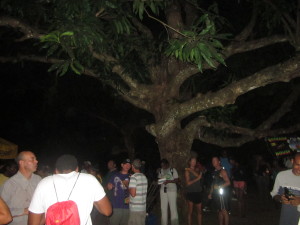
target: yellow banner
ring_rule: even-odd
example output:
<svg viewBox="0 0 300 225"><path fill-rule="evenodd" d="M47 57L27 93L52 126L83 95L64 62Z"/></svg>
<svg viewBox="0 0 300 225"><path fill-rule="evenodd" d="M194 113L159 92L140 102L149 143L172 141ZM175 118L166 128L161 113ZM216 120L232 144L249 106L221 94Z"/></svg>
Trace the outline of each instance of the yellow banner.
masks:
<svg viewBox="0 0 300 225"><path fill-rule="evenodd" d="M2 138L0 138L0 159L12 159L16 158L18 151L18 145L17 145Z"/></svg>

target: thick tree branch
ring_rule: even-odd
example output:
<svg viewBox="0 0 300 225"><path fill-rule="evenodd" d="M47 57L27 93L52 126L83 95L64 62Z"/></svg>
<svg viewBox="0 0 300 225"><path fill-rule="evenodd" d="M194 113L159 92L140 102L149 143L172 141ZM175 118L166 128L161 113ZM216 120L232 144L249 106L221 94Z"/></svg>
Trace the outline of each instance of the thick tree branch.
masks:
<svg viewBox="0 0 300 225"><path fill-rule="evenodd" d="M118 75L129 87L132 91L132 95L134 93L136 93L135 97L141 97L145 96L145 95L144 91L148 92L148 89L146 85L139 84L136 80L132 79L128 73L127 75L124 71L125 69L119 64L118 60L117 60L113 57L104 53L98 54L100 53L96 53L91 47L90 50L92 54L93 57L100 61L105 63L112 64L112 72L118 74Z"/></svg>
<svg viewBox="0 0 300 225"><path fill-rule="evenodd" d="M274 44L282 43L283 42L287 42L289 39L285 36L277 35L273 35L275 36L263 38L255 40L244 42L233 42L228 46L227 46L223 52L226 58L234 54L241 53L249 51L252 51L261 48Z"/></svg>
<svg viewBox="0 0 300 225"><path fill-rule="evenodd" d="M0 58L0 62L3 63L9 63L7 62L15 63L23 61L23 60L28 61L40 62L44 63L51 64L57 63L64 62L64 60L53 58L47 58L43 56L29 55L18 55L16 56L11 57L7 56L1 56Z"/></svg>
<svg viewBox="0 0 300 225"><path fill-rule="evenodd" d="M124 82L131 88L135 89L138 88L138 83L129 76L124 73L124 68L121 67L123 66L120 66L117 60L113 57L104 53L99 54L92 49L92 47L90 47L90 51L91 51L93 57L98 60L107 64L110 64L114 65L111 71L119 75Z"/></svg>
<svg viewBox="0 0 300 225"><path fill-rule="evenodd" d="M268 129L250 129L236 126L224 123L214 122L208 122L204 117L200 117L193 121L190 127L187 126L188 129L192 128L191 132L194 131L195 138L200 140L206 143L217 145L223 147L239 147L247 142L263 138L263 137L280 135L289 134L299 131L300 127L300 123L287 128L276 129L272 130ZM212 128L218 130L225 130L229 133L239 134L239 137L234 138L229 136L224 137L226 138L221 138L217 136L210 132L205 132L206 128Z"/></svg>
<svg viewBox="0 0 300 225"><path fill-rule="evenodd" d="M226 87L216 92L210 92L206 94L199 94L194 98L189 101L182 103L176 110L176 117L181 119L186 117L196 112L215 107L222 106L234 103L237 97L242 95L258 87L262 87L272 83L281 82L287 82L296 77L300 77L300 55L283 63L278 64L274 66L264 69L252 75L237 82L232 83Z"/></svg>
<svg viewBox="0 0 300 225"><path fill-rule="evenodd" d="M9 26L20 30L24 35L22 38L15 40L18 41L22 41L28 39L38 39L43 35L42 32L23 22L15 18L7 17L1 17L0 20L0 26Z"/></svg>
<svg viewBox="0 0 300 225"><path fill-rule="evenodd" d="M239 134L243 136L247 136L252 137L256 139L259 139L268 136L273 136L281 134L288 134L293 133L297 131L299 131L300 125L300 124L298 124L291 126L287 128L273 129L274 130L266 129L257 129L259 128L253 129L240 127L224 123L219 122L213 123L215 122L202 121L202 127L208 127L213 128L217 130L225 130L229 132L230 133Z"/></svg>
<svg viewBox="0 0 300 225"><path fill-rule="evenodd" d="M114 65L111 71L119 75L122 79L130 88L135 89L131 93L131 95L135 95L133 100L130 95L123 94L128 91L122 90L120 92L120 87L113 86L113 88L117 90L124 98L136 106L145 109L149 110L149 106L145 107L147 104L138 101L138 97L145 97L145 92L143 95L142 91L148 89L145 87L141 87L137 82L132 79L127 75L123 73L124 69L119 65ZM22 37L22 40L35 38L38 39L43 35L39 31L24 23L14 18L2 17L0 20L0 26L10 26L17 29L20 29L21 32L24 33L24 37ZM18 56L17 58L7 57L1 57L0 62L14 62L22 60L26 60L38 62L49 63L57 63L62 61L58 59L48 58L37 56L22 56ZM97 59L103 62L110 63L117 63L116 59L108 55L95 53L96 52L92 51L93 56ZM85 70L83 74L100 79L93 71L89 70Z"/></svg>
<svg viewBox="0 0 300 225"><path fill-rule="evenodd" d="M234 54L257 49L265 46L281 42L284 42L288 40L286 37L279 36L275 36L270 38L265 38L248 42L243 42L235 43L230 45L224 50L224 54L226 58ZM198 68L192 65L186 64L178 73L171 81L169 87L173 88L168 90L171 96L176 96L178 93L180 87L184 81L193 75L199 72ZM23 38L28 38L26 39L34 38L38 38L43 35L37 30L22 22L18 20L13 18L4 17L0 19L0 25L10 26L16 28L18 28L25 34ZM117 73L127 85L131 88L135 90L135 96L144 99L147 93L149 93L149 88L146 86L141 87L141 85L129 76L123 73L124 70L121 66L117 65L113 67L113 72ZM91 50L94 57L99 60L103 62L110 63L116 63L116 59L108 55L103 54L99 54ZM207 65L204 65L203 70L211 68ZM92 75L92 73L88 73L87 75ZM146 92L142 93L143 89Z"/></svg>
<svg viewBox="0 0 300 225"><path fill-rule="evenodd" d="M116 85L114 82L101 79L101 77L91 69L85 68L83 72L84 75L94 78L110 86L122 96L125 100L136 106L149 112L150 112L150 108L149 103L150 102L144 101L136 97L137 93L133 91L129 91L121 86L120 85ZM23 61L29 61L45 63L49 64L60 63L64 62L64 60L55 58L49 58L41 56L29 55L19 55L15 57L6 57L0 56L0 62L3 63L15 63Z"/></svg>
<svg viewBox="0 0 300 225"><path fill-rule="evenodd" d="M243 42L234 42L225 48L223 52L222 52L225 58L225 59L235 54L251 51L271 45L288 41L288 38L286 36L282 36L276 35L276 36ZM188 78L201 72L199 70L195 65L190 64L186 64L186 66L184 67L174 76L169 85L170 89L170 95L175 97L177 93L178 93L181 86ZM203 70L211 69L210 65L205 64L204 66L203 64ZM216 66L220 64L215 62Z"/></svg>
<svg viewBox="0 0 300 225"><path fill-rule="evenodd" d="M298 98L300 94L300 85L296 85L298 86L293 87L292 93L289 95L280 107L280 108L276 110L276 112L271 115L267 120L260 124L258 128L256 129L263 130L270 129L272 126L273 125L281 119L286 113L290 111L293 104Z"/></svg>

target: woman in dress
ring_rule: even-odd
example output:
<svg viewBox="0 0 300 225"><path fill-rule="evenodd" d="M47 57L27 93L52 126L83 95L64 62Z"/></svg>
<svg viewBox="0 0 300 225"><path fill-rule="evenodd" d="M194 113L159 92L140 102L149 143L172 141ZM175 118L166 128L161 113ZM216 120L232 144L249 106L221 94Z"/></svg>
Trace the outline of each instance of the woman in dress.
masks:
<svg viewBox="0 0 300 225"><path fill-rule="evenodd" d="M212 160L212 164L215 170L214 169L213 176L213 180L212 184L208 198L213 200L213 202L218 211L219 223L219 225L228 225L229 223L229 216L228 212L229 208L229 192L230 180L225 169L222 166L219 158L217 157L213 157Z"/></svg>

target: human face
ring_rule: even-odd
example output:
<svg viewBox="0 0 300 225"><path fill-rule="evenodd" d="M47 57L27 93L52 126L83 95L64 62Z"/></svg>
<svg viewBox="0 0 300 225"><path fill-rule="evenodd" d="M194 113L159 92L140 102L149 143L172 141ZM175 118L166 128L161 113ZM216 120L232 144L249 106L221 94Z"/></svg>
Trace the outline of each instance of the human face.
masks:
<svg viewBox="0 0 300 225"><path fill-rule="evenodd" d="M198 161L194 158L191 158L189 163L190 165L190 167L195 167L197 162Z"/></svg>
<svg viewBox="0 0 300 225"><path fill-rule="evenodd" d="M24 154L22 161L21 159L22 163L21 161L23 167L27 172L31 172L32 173L36 171L37 169L38 162L35 155L31 152L27 152L25 153Z"/></svg>
<svg viewBox="0 0 300 225"><path fill-rule="evenodd" d="M108 160L107 166L109 170L115 169L116 167L115 163L113 162L115 161L110 160L109 162Z"/></svg>
<svg viewBox="0 0 300 225"><path fill-rule="evenodd" d="M169 165L164 163L161 163L161 168L164 169L168 169L169 167Z"/></svg>
<svg viewBox="0 0 300 225"><path fill-rule="evenodd" d="M131 168L131 164L129 163L124 163L126 164L121 164L122 170L124 172L128 173L128 172Z"/></svg>
<svg viewBox="0 0 300 225"><path fill-rule="evenodd" d="M293 162L293 166L292 170L293 172L296 176L300 176L300 155L296 155L292 162Z"/></svg>
<svg viewBox="0 0 300 225"><path fill-rule="evenodd" d="M220 167L220 162L218 158L217 157L213 157L212 160L212 164L214 168L216 168Z"/></svg>

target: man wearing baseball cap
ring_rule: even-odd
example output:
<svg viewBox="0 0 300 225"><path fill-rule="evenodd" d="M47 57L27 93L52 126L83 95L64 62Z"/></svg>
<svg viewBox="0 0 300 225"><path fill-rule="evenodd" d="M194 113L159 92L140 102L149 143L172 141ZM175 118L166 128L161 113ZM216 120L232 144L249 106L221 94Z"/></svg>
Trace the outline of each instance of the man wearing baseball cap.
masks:
<svg viewBox="0 0 300 225"><path fill-rule="evenodd" d="M131 177L130 180L129 186L130 200L130 208L129 225L145 225L146 213L146 204L147 192L148 182L146 176L141 172L142 164L141 160L139 159L135 159L132 163L132 169L134 173Z"/></svg>
<svg viewBox="0 0 300 225"><path fill-rule="evenodd" d="M108 190L112 190L111 202L113 207L113 212L111 217L110 218L110 224L113 225L123 225L128 224L129 214L129 193L128 189L129 181L130 178L129 171L131 168L131 163L130 159L126 158L127 159L122 160L121 166L121 170L113 175L110 179L108 183L107 188Z"/></svg>

